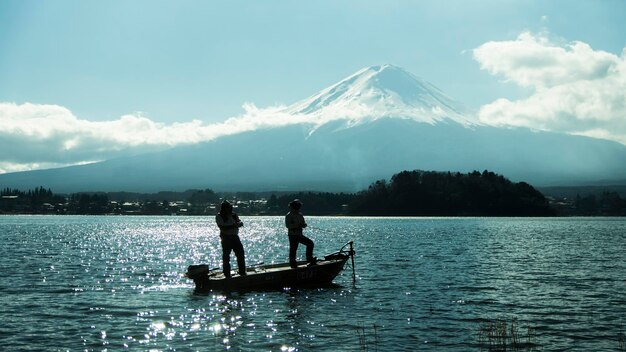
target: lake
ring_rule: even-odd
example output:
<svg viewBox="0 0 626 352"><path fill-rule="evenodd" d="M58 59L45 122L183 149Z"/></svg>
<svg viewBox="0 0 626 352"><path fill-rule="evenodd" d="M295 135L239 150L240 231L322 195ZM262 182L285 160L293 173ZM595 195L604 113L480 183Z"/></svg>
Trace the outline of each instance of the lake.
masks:
<svg viewBox="0 0 626 352"><path fill-rule="evenodd" d="M188 265L204 263L214 267L221 267L221 249L214 217L17 216L0 216L1 300L0 350L42 350L269 351L476 351L501 349L497 333L506 327L509 348L514 334L517 338L516 350L542 350L617 351L626 349L626 218L374 218L306 217L309 227L304 232L315 241L315 255L321 256L339 249L346 242L355 241L356 284L352 280L352 269L348 266L335 280L337 286L318 289L288 289L277 291L194 294L193 283L182 275ZM245 225L240 232L248 265L287 261L288 241L282 217L241 217ZM304 248L299 249L299 258L304 259Z"/></svg>

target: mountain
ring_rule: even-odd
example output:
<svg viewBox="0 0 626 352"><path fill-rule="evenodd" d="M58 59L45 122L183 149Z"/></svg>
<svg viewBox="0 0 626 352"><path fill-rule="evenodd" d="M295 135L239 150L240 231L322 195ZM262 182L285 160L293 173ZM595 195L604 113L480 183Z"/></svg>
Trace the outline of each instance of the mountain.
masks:
<svg viewBox="0 0 626 352"><path fill-rule="evenodd" d="M366 68L313 96L284 108L282 112L294 118L293 123L226 136L204 143L179 147L156 153L109 160L94 164L0 175L0 186L24 189L42 185L58 192L99 191L132 191L149 192L195 188L210 188L219 191L308 190L331 191L359 191L378 179L386 178L402 170L469 171L486 169L501 174L514 181L525 181L538 186L592 184L626 179L626 146L605 140L518 128L499 128L478 123L461 103L456 102L431 84L395 66L385 65Z"/></svg>
<svg viewBox="0 0 626 352"><path fill-rule="evenodd" d="M290 106L285 111L291 114L305 114L316 118L322 122L339 119L352 122L373 120L386 117L401 117L432 124L446 120L452 121L466 125L473 123L465 117L468 113L467 109L447 96L437 88L431 84L398 67L391 65L366 67L349 77L309 98Z"/></svg>

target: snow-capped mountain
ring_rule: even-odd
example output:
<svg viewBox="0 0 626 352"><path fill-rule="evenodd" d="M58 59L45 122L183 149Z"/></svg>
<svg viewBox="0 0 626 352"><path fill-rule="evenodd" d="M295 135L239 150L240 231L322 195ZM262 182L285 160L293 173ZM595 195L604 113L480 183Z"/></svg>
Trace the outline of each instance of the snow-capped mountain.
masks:
<svg viewBox="0 0 626 352"><path fill-rule="evenodd" d="M452 121L466 125L475 124L469 117L469 111L459 103L447 96L433 85L417 77L401 68L389 64L378 66L373 66L365 68L312 96L288 107L284 110L292 115L304 114L314 116L319 125L334 120L346 120L351 125L387 117L404 118L426 123L432 124L442 121Z"/></svg>
<svg viewBox="0 0 626 352"><path fill-rule="evenodd" d="M464 172L490 170L516 181L526 181L536 186L596 184L600 181L624 182L626 178L626 146L613 142L585 137L520 129L500 128L475 123L465 108L432 85L395 66L384 65L366 68L308 98L282 109L279 113L294 119L286 123L222 137L207 142L144 155L110 160L95 164L0 175L0 187L20 188L49 187L57 192L98 191L139 191L182 190L194 188L210 188L220 191L313 190L328 191L357 191L365 188L375 180L389 177L403 170L427 170Z"/></svg>

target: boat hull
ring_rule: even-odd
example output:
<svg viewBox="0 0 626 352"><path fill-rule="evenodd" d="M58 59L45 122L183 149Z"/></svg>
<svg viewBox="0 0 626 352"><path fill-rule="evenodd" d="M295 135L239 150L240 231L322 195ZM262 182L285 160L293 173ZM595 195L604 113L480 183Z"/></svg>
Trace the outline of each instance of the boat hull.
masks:
<svg viewBox="0 0 626 352"><path fill-rule="evenodd" d="M210 272L207 266L189 266L187 276L194 281L197 291L225 290L237 291L242 290L256 290L279 289L291 287L321 287L330 285L335 277L340 273L349 257L348 255L335 255L326 258L313 265L308 265L301 261L297 268L291 268L288 263L260 266L248 269L247 275L243 276L236 274L230 278L226 278L223 273Z"/></svg>

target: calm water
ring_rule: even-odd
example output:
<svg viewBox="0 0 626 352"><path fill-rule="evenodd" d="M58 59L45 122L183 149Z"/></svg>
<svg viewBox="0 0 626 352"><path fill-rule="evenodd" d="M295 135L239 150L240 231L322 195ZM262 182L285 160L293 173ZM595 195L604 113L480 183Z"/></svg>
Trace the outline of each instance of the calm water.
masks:
<svg viewBox="0 0 626 352"><path fill-rule="evenodd" d="M335 280L339 287L321 289L198 295L193 293L193 284L181 275L188 264L208 263L213 267L220 266L220 247L216 228L211 217L98 217L0 216L1 299L0 350L99 350L302 351L342 351L487 350L489 346L478 332L496 320L514 322L525 340L531 327L531 343L521 350L623 350L626 327L626 219L597 218L527 219L441 218L395 218L391 219L306 217L310 227L307 232L315 242L317 256L334 251L350 240L355 240L357 283L353 285L349 267ZM249 264L286 261L287 240L282 217L246 217L241 234Z"/></svg>

